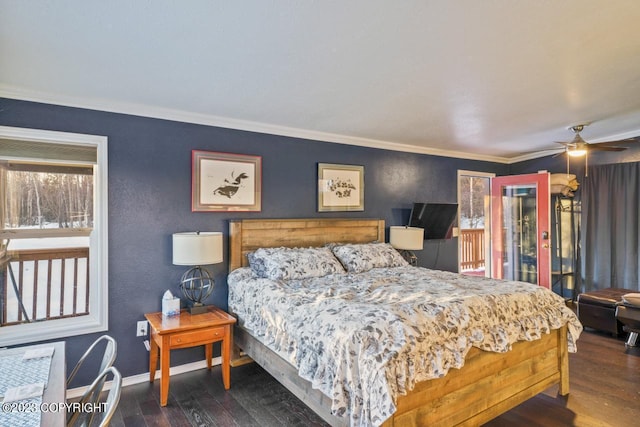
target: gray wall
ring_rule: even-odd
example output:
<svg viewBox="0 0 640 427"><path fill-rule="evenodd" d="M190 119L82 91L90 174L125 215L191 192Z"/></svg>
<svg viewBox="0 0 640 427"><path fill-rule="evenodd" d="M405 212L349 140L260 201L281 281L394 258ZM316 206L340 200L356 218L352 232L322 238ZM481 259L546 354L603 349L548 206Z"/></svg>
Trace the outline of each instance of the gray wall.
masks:
<svg viewBox="0 0 640 427"><path fill-rule="evenodd" d="M148 356L141 339L135 336L135 321L144 320L143 313L160 311L160 298L167 288L178 294L177 283L185 268L171 264L171 234L180 231L221 231L228 236L228 220L234 218L329 217L384 218L387 226L406 224L413 201L456 202L457 169L491 172L501 175L509 172L506 165L366 148L169 121L6 99L0 99L0 125L108 136L109 145L109 333L118 341L119 353L116 365L125 377L148 372ZM198 149L262 156L262 213L191 213L191 149ZM317 213L316 208L317 162L361 165L365 166L365 212ZM425 242L425 250L417 253L421 265L454 271L457 267L457 238L449 241ZM210 266L215 276L216 288L209 302L223 308L227 307L226 263ZM99 334L67 338L67 366L72 367L84 351ZM204 359L202 349L186 349L172 352L172 366ZM84 372L72 386L89 383L96 372Z"/></svg>

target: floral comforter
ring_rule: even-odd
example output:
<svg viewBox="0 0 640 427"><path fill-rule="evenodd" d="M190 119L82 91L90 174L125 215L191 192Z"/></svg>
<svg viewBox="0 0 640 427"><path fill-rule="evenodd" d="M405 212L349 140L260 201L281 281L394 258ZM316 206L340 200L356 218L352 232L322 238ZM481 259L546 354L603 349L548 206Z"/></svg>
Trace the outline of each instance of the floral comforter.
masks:
<svg viewBox="0 0 640 427"><path fill-rule="evenodd" d="M238 316L240 325L251 331L253 335L296 367L300 375L332 399L332 414L343 417L349 416L351 426L378 426L394 413L396 397L412 389L417 381L442 377L452 368L462 368L467 353L472 346L486 351L507 352L516 341L538 339L543 334L567 324L569 351L574 352L582 327L577 318L560 297L546 289L526 283L465 276L453 273L414 267L376 268L360 274L343 273L297 280L272 280L253 277L250 268L237 269L229 275L229 310Z"/></svg>

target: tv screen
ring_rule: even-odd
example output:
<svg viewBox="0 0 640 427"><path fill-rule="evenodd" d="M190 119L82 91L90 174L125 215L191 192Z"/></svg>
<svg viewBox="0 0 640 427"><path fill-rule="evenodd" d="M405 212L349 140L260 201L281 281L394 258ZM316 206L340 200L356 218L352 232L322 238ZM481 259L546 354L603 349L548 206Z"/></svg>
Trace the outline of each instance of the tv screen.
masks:
<svg viewBox="0 0 640 427"><path fill-rule="evenodd" d="M434 203L414 203L410 219L410 227L419 227L424 229L424 240L449 239L452 237L453 225L456 219L458 204Z"/></svg>

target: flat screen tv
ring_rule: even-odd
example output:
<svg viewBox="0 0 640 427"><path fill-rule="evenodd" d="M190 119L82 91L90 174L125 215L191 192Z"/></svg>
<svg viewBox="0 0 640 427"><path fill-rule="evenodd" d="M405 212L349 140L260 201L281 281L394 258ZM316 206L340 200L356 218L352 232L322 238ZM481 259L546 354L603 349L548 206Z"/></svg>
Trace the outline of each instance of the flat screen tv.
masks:
<svg viewBox="0 0 640 427"><path fill-rule="evenodd" d="M424 240L450 239L453 234L453 227L457 214L458 204L436 203L414 203L411 213L409 226L414 227L419 227L424 229Z"/></svg>

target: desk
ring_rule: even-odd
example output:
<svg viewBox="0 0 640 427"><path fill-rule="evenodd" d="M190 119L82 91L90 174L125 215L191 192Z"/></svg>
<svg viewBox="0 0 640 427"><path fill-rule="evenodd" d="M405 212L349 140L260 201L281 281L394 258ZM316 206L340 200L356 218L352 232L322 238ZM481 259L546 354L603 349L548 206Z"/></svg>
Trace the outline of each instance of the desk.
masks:
<svg viewBox="0 0 640 427"><path fill-rule="evenodd" d="M43 404L49 404L53 409L56 405L63 404L66 400L66 374L65 345L64 341L44 344L17 347L2 351L1 355L21 354L28 350L36 349L46 347L54 347L54 351L49 370L49 375L46 387L43 394L42 399ZM59 411L52 411L42 412L40 421L42 426L53 427L64 427L66 424L66 408L62 407Z"/></svg>
<svg viewBox="0 0 640 427"><path fill-rule="evenodd" d="M204 345L207 367L210 371L212 364L212 343L222 341L222 373L224 388L229 390L230 384L230 361L233 335L231 326L236 322L235 318L217 307L209 306L207 312L200 314L192 315L186 310L182 310L179 316L169 317L163 317L161 312L145 314L145 318L149 321L151 330L149 368L150 376L150 382L154 382L158 359L158 353L160 353L161 376L160 395L160 406L166 406L168 398L170 362L170 350Z"/></svg>

